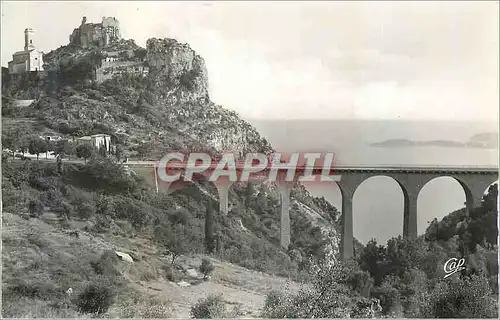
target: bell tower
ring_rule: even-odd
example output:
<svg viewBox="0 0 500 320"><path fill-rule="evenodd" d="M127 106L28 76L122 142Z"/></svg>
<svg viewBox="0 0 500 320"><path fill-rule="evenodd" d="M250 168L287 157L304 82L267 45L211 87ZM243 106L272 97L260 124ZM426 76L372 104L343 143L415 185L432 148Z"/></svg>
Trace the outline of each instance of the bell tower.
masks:
<svg viewBox="0 0 500 320"><path fill-rule="evenodd" d="M34 39L34 35L35 31L33 29L29 28L28 28L24 30L25 38L25 42L24 51L28 51L35 48Z"/></svg>

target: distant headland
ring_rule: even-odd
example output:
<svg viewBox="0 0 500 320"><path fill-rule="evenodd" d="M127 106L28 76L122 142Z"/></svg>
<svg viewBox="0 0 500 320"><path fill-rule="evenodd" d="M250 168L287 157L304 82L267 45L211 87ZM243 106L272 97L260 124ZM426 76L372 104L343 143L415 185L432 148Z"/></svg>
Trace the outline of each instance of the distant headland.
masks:
<svg viewBox="0 0 500 320"><path fill-rule="evenodd" d="M393 139L387 140L380 142L371 143L370 146L375 147L393 147L397 148L402 147L423 147L432 146L441 147L464 148L471 148L494 149L498 149L498 133L489 132L487 133L480 133L473 136L466 142L460 142L448 140L415 141L406 139Z"/></svg>

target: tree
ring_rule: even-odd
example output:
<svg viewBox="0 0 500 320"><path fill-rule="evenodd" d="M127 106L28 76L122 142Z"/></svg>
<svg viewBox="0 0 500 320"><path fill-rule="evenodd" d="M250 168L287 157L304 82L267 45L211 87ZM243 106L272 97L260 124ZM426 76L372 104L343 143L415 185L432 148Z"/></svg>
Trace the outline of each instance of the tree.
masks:
<svg viewBox="0 0 500 320"><path fill-rule="evenodd" d="M207 203L205 219L205 244L208 255L209 254L213 253L214 249L214 218L212 204L210 200Z"/></svg>
<svg viewBox="0 0 500 320"><path fill-rule="evenodd" d="M248 208L252 205L254 197L255 190L254 186L252 182L248 181L247 185L245 189L245 194L244 199L245 207Z"/></svg>
<svg viewBox="0 0 500 320"><path fill-rule="evenodd" d="M30 200L29 204L28 205L29 212L34 215L39 216L43 213L43 204L38 200Z"/></svg>
<svg viewBox="0 0 500 320"><path fill-rule="evenodd" d="M438 231L439 223L436 217L431 222L427 228L425 232L425 240L428 242L432 241L436 241L438 236Z"/></svg>
<svg viewBox="0 0 500 320"><path fill-rule="evenodd" d="M54 206L52 209L59 217L66 220L72 215L73 209L73 208L68 202L64 201L58 201Z"/></svg>
<svg viewBox="0 0 500 320"><path fill-rule="evenodd" d="M63 170L62 169L62 160L60 156L57 156L56 160L57 168L57 172L60 174L62 174Z"/></svg>
<svg viewBox="0 0 500 320"><path fill-rule="evenodd" d="M190 213L187 209L183 208L179 208L172 213L168 217L172 224L176 224L187 225L192 218L191 214Z"/></svg>
<svg viewBox="0 0 500 320"><path fill-rule="evenodd" d="M386 253L384 246L379 246L374 238L367 243L360 255L359 260L360 268L365 271L368 271L375 281L375 285L380 285L385 274L382 263L385 259Z"/></svg>
<svg viewBox="0 0 500 320"><path fill-rule="evenodd" d="M177 225L173 228L167 225L158 225L155 230L155 241L164 247L168 254L172 256L171 264L174 264L176 258L182 254L186 254L189 250L188 246L189 240L185 238L184 231L182 225Z"/></svg>
<svg viewBox="0 0 500 320"><path fill-rule="evenodd" d="M416 267L420 267L425 260L427 246L422 238L412 239L405 239L400 236L397 238L393 238L388 241L387 248L387 260L391 267L391 273L396 275L401 276L406 272Z"/></svg>
<svg viewBox="0 0 500 320"><path fill-rule="evenodd" d="M2 144L2 149L8 149L12 150L12 156L14 160L15 158L15 150L13 150L14 148L14 140L10 134L4 133L1 138Z"/></svg>
<svg viewBox="0 0 500 320"><path fill-rule="evenodd" d="M121 161L120 160L123 155L123 148L121 146L117 146L115 147L115 151L114 153L117 160L117 161Z"/></svg>
<svg viewBox="0 0 500 320"><path fill-rule="evenodd" d="M257 196L255 210L257 214L261 215L265 213L267 211L268 207L267 198L263 190L260 190L260 191Z"/></svg>
<svg viewBox="0 0 500 320"><path fill-rule="evenodd" d="M49 152L53 152L55 151L56 143L54 141L46 140L47 147L46 154L46 159L48 158L48 154Z"/></svg>
<svg viewBox="0 0 500 320"><path fill-rule="evenodd" d="M29 137L27 136L22 136L19 140L19 142L18 147L20 151L24 154L29 151Z"/></svg>
<svg viewBox="0 0 500 320"><path fill-rule="evenodd" d="M39 153L43 153L48 151L48 145L46 140L38 137L32 137L29 142L29 144L28 149L31 154L36 154L37 156L37 162L39 159Z"/></svg>
<svg viewBox="0 0 500 320"><path fill-rule="evenodd" d="M200 264L199 271L204 275L204 279L207 279L209 275L214 269L214 267L212 263L207 258L203 258L202 261L201 266Z"/></svg>
<svg viewBox="0 0 500 320"><path fill-rule="evenodd" d="M12 152L13 160L15 157L15 152L19 150L24 154L28 149L29 141L23 130L19 128L17 128L11 131L7 131L2 133L2 148L9 148Z"/></svg>
<svg viewBox="0 0 500 320"><path fill-rule="evenodd" d="M67 156L74 155L76 151L75 148L74 144L71 143L67 140L60 140L56 142L56 143L53 150L55 154L60 156L62 157Z"/></svg>
<svg viewBox="0 0 500 320"><path fill-rule="evenodd" d="M85 163L88 161L86 160L90 158L94 155L95 151L94 148L90 145L86 144L81 144L76 147L76 156L84 159Z"/></svg>

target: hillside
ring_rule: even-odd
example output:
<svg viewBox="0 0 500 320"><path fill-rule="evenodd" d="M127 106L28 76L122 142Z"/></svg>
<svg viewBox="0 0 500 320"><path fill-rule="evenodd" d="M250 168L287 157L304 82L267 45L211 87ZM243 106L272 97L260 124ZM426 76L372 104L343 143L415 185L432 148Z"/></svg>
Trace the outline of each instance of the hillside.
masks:
<svg viewBox="0 0 500 320"><path fill-rule="evenodd" d="M208 211L217 212L218 193L213 185L201 182L168 195L158 194L136 173L127 171L118 161L125 158L156 160L170 150L207 152L213 155L229 150L241 156L249 152L273 152L272 146L235 113L213 103L208 96L208 77L204 61L190 46L171 39L148 39L146 48L141 48L130 40L124 40L104 48L81 48L73 44L61 47L45 55L45 73L18 75L2 74L2 146L20 153L30 150L40 136L56 136L69 140L86 135L101 133L110 134L116 150L108 155L95 154L86 165L63 163L16 160L14 155L2 158L3 211L14 214L8 218L19 228L28 228L37 234L34 243L23 242L22 247L33 252L20 252L4 269L4 284L12 294L4 302L3 316L19 316L30 314L40 316L75 314L75 304L53 305L54 301L45 298L49 293L60 299L70 285L80 295L92 280L92 266L77 266L76 260L109 259L109 248L147 253L145 257L156 269L146 271L144 278L170 292L175 284L161 268L172 269L159 255L172 258L172 249L180 253L176 266L184 264L183 259L193 255L199 260L204 253L211 257L216 269L211 281L185 290L191 298L173 293L171 307L183 299L190 305L207 293L229 292L237 303L246 303L241 294L254 289L255 301L246 307L254 317L262 304L265 291L253 288L263 282L283 283L285 278L307 281L310 262L326 258L332 262L338 254L338 211L324 200L311 197L303 186L297 185L292 192L291 225L292 242L288 251L279 246L279 194L273 184L234 186L230 192L230 201L234 206L227 219L213 216L213 237L217 237L217 248L210 253L206 245ZM100 274L120 294L135 288L141 290L131 274L123 278ZM28 278L24 278L13 264L17 258L24 261L50 259L47 269L29 264L25 269ZM239 268L227 263L233 263L256 271L241 271L244 276L220 281L216 270L229 270L222 277L228 277ZM97 239L98 245L87 246L84 240L67 241L70 230L85 234L80 239ZM35 99L30 106L16 106L15 99ZM247 289L244 283L234 283L231 290L226 283L248 278L252 278ZM124 241L135 244L146 243L141 249L121 246ZM18 301L24 301L38 310L21 310ZM148 69L148 73L137 73L130 65ZM120 56L119 66L104 59ZM75 158L74 149L66 148L63 154ZM49 144L49 151L61 153L56 144ZM185 316L189 306L185 304L179 314ZM97 81L95 77L100 71L105 80ZM48 232L32 230L35 224ZM49 224L45 224L46 217L53 217ZM121 268L117 261L111 269ZM58 247L69 243L70 247Z"/></svg>

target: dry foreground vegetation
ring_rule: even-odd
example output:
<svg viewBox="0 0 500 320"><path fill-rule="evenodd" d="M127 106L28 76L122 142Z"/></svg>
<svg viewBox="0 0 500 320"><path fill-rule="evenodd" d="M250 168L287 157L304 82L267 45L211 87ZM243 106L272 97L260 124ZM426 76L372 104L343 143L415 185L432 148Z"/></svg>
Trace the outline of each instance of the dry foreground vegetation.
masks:
<svg viewBox="0 0 500 320"><path fill-rule="evenodd" d="M153 244L148 239L130 238L116 235L94 236L84 231L80 232L78 239L72 236L66 231L51 224L54 218L51 214L46 214L40 219L24 219L18 215L3 213L3 242L4 284L12 284L4 287L4 310L9 310L5 316L22 318L41 317L59 318L82 317L71 306L73 297L64 293L65 289L83 287L84 283L91 281L96 277L101 277L101 281L110 281L96 271L88 261L94 261L109 274L113 272L114 282L127 282L127 288L122 290L114 299L113 304L107 313L109 317L189 318L191 307L198 301L212 294L221 296L229 311L234 312L234 316L259 317L259 311L264 304L266 294L273 289L289 289L296 292L298 285L285 279L246 269L228 262L223 262L213 258L209 259L215 268L209 281L203 281L203 277L198 270L202 255L191 255L180 257L175 265L180 269L174 271L176 281L169 281L169 271L163 268L170 265L169 257L162 257ZM115 250L129 253L136 260L132 263L118 259L115 254ZM17 290L16 299L9 301L9 295L14 294L11 290ZM25 295L20 300L18 294Z"/></svg>
<svg viewBox="0 0 500 320"><path fill-rule="evenodd" d="M311 197L302 185L296 185L291 194L291 244L286 251L279 246L280 209L279 194L273 184L236 185L230 190L231 212L223 219L218 213L218 197L214 185L201 181L169 194L156 193L139 172L123 166L122 159L157 159L168 149L189 152L206 152L215 155L225 150L243 154L250 152L272 153L272 146L236 114L214 104L208 96L208 77L203 59L188 46L171 39L149 39L144 50L130 40L121 42L113 49L130 52L150 67L147 77L124 73L101 83L92 80L93 70L106 53L102 48L80 48L74 45L63 46L44 56L48 71L42 74L13 77L2 69L2 194L3 224L2 317L50 318L100 317L151 318L185 317L204 318L239 317L297 318L375 317L480 318L497 317L498 277L497 244L497 184L491 187L481 206L469 215L462 209L432 222L425 234L414 240L395 238L383 246L371 240L365 247L356 241L354 260L338 262L340 212L323 199ZM111 153L79 148L63 141L98 133L109 133L116 148ZM466 257L467 270L443 280L443 263L451 257ZM33 106L15 107L13 100L35 98ZM64 139L59 143L47 143L41 135L58 135ZM44 161L45 151L60 156L58 161ZM40 159L25 160L22 153L40 154ZM71 163L68 159L82 158L86 163Z"/></svg>

